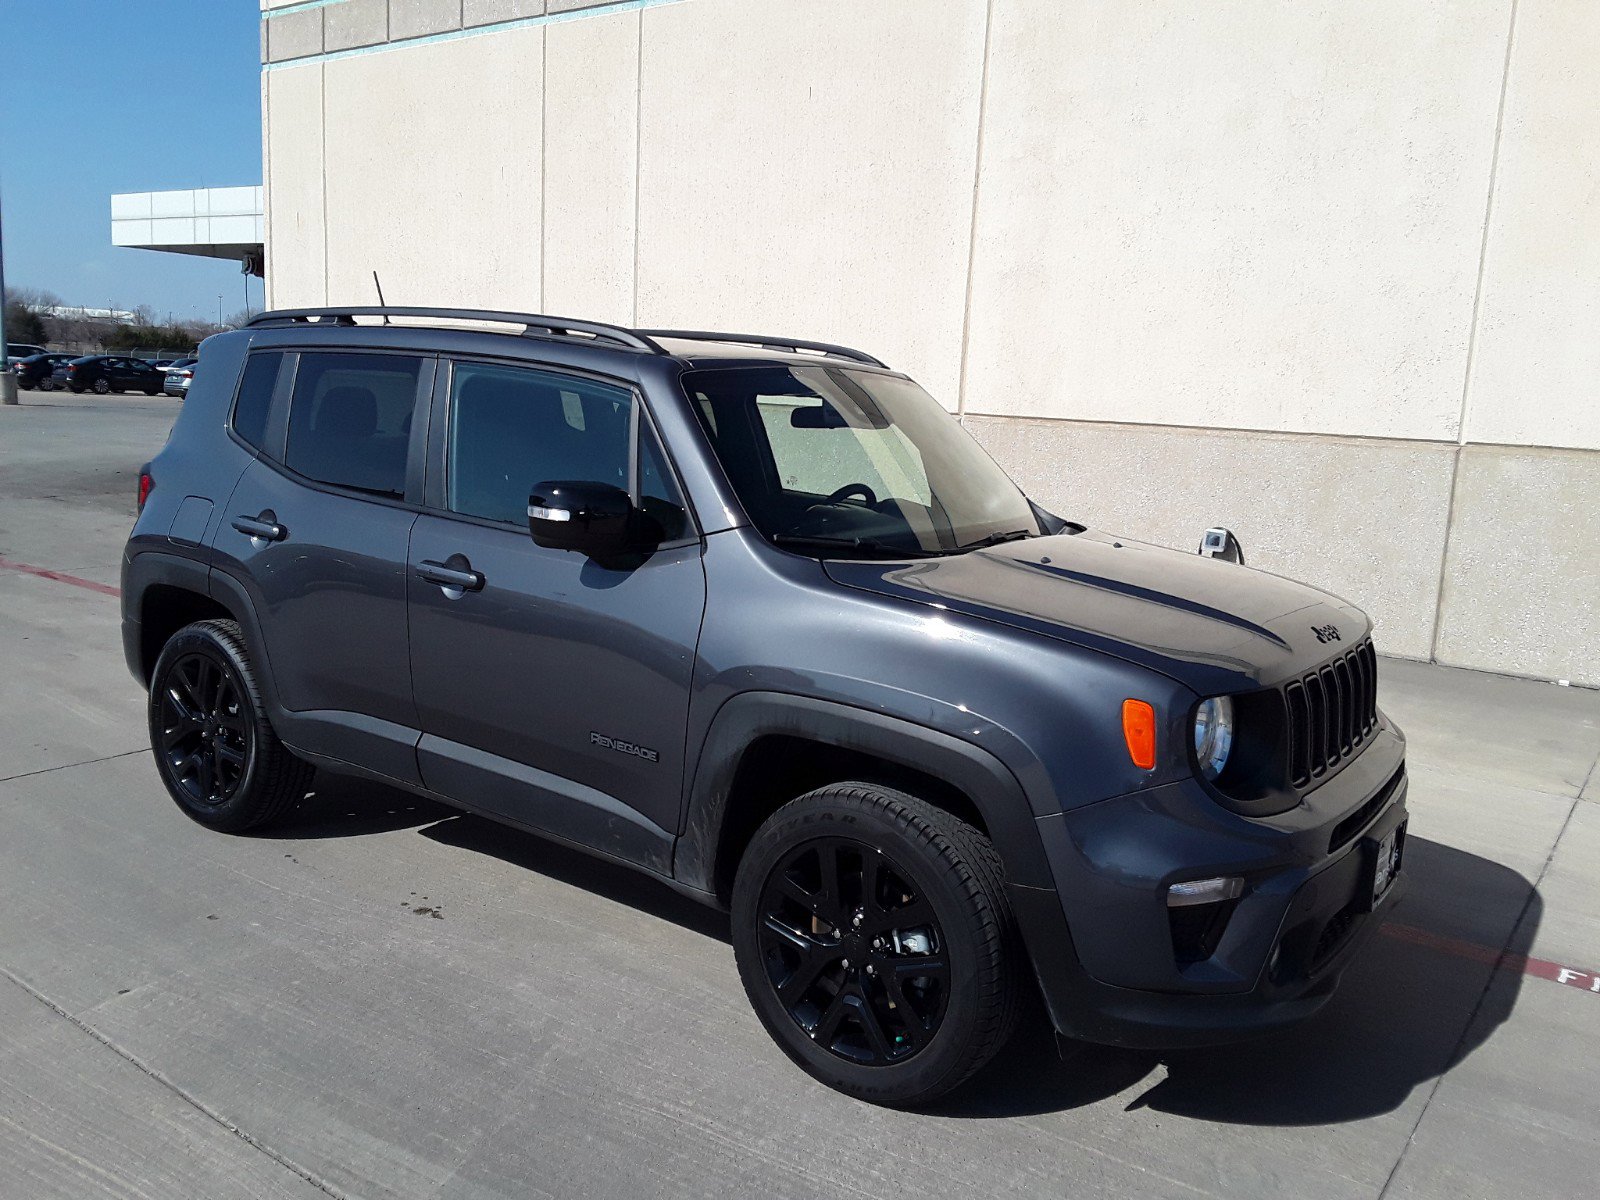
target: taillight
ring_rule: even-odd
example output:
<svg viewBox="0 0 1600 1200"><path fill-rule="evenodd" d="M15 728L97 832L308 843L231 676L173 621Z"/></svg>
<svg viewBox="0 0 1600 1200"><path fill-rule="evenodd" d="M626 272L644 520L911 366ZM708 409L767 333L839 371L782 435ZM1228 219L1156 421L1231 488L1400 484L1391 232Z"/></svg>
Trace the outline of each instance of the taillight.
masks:
<svg viewBox="0 0 1600 1200"><path fill-rule="evenodd" d="M141 471L139 477L137 499L137 509L141 514L146 504L154 485L153 476L147 471Z"/></svg>
<svg viewBox="0 0 1600 1200"><path fill-rule="evenodd" d="M75 374L77 368L75 364L68 364L66 369L68 374Z"/></svg>

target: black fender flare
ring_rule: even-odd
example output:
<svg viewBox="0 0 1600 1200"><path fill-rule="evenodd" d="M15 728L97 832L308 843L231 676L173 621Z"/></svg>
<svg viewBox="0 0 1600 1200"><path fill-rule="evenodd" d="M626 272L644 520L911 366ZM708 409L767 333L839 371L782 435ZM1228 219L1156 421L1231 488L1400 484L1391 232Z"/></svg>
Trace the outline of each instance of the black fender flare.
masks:
<svg viewBox="0 0 1600 1200"><path fill-rule="evenodd" d="M232 613L240 625L251 652L252 666L267 703L269 712L277 714L282 712L266 641L261 630L254 605L244 585L225 570L213 566L209 573L209 595Z"/></svg>
<svg viewBox="0 0 1600 1200"><path fill-rule="evenodd" d="M694 768L683 828L674 855L674 873L679 883L704 893L715 893L716 861L733 784L744 750L760 737L774 734L808 739L839 748L861 752L945 780L966 795L978 809L1012 884L1054 890L1054 884L1030 804L1016 776L992 753L943 732L879 712L787 693L745 692L725 701L713 720Z"/></svg>

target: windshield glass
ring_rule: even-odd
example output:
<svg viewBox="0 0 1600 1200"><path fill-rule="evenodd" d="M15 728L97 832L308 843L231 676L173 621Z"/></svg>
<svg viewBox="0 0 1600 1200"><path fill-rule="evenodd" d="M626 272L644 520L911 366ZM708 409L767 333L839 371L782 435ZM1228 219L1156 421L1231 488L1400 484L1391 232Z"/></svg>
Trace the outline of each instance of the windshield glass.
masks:
<svg viewBox="0 0 1600 1200"><path fill-rule="evenodd" d="M821 365L754 367L687 372L683 383L712 445L754 525L772 541L800 552L826 557L884 557L944 554L1042 532L1028 500L952 416L911 380L879 373Z"/></svg>

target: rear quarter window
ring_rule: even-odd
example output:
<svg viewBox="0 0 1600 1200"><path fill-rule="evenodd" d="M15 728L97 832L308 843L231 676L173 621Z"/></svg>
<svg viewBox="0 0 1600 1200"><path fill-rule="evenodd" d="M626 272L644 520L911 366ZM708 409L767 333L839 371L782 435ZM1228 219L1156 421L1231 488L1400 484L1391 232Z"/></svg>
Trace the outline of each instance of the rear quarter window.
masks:
<svg viewBox="0 0 1600 1200"><path fill-rule="evenodd" d="M284 355L280 352L253 353L248 357L235 402L233 417L233 430L239 437L257 449L265 449L265 437L271 401Z"/></svg>

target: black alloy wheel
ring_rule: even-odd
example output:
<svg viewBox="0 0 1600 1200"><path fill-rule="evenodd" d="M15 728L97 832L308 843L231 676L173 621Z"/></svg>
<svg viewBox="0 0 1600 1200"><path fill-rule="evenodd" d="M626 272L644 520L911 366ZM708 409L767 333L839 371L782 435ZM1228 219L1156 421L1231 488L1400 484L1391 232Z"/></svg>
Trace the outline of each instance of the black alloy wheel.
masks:
<svg viewBox="0 0 1600 1200"><path fill-rule="evenodd" d="M152 671L148 713L151 749L164 785L183 813L202 825L221 832L240 833L281 820L307 793L314 769L282 744L267 715L268 707L248 645L236 621L211 618L183 627L166 643Z"/></svg>
<svg viewBox="0 0 1600 1200"><path fill-rule="evenodd" d="M779 1047L798 1065L827 1086L872 1103L904 1107L924 1104L958 1086L991 1059L1013 1032L1021 1007L1023 954L1006 897L1003 866L993 846L978 828L914 795L874 783L844 782L815 789L779 808L757 829L738 862L730 903L732 941L740 977L757 1016Z"/></svg>
<svg viewBox="0 0 1600 1200"><path fill-rule="evenodd" d="M828 838L804 844L785 857L770 874L761 900L762 926L759 935L768 978L787 1014L809 1038L832 1054L857 1064L879 1067L909 1058L927 1045L939 1030L948 997L950 969L944 937L934 910L910 874L875 847L848 838Z"/></svg>
<svg viewBox="0 0 1600 1200"><path fill-rule="evenodd" d="M254 744L252 724L245 709L240 682L225 661L203 652L191 652L176 661L165 678L159 702L160 729L157 749L170 785L181 790L193 805L218 807L232 798L246 774Z"/></svg>

